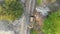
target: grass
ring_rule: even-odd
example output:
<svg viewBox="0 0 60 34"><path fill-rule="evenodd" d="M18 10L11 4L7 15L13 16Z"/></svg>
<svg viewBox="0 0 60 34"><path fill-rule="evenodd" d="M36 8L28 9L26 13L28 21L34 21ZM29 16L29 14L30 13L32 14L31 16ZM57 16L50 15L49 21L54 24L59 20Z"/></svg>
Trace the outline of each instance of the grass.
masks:
<svg viewBox="0 0 60 34"><path fill-rule="evenodd" d="M31 29L30 34L37 34L35 30L33 29Z"/></svg>
<svg viewBox="0 0 60 34"><path fill-rule="evenodd" d="M60 34L60 10L59 10L55 12L53 12L49 15L47 19L44 20L44 24L43 29L44 34Z"/></svg>
<svg viewBox="0 0 60 34"><path fill-rule="evenodd" d="M37 0L37 5L41 5L42 1L43 0Z"/></svg>
<svg viewBox="0 0 60 34"><path fill-rule="evenodd" d="M45 34L60 34L60 10L59 10L55 12L51 12L51 14L49 14L48 18L44 19L44 23L42 24L44 24L42 30L44 33ZM31 30L31 34L37 34L37 32L33 30Z"/></svg>

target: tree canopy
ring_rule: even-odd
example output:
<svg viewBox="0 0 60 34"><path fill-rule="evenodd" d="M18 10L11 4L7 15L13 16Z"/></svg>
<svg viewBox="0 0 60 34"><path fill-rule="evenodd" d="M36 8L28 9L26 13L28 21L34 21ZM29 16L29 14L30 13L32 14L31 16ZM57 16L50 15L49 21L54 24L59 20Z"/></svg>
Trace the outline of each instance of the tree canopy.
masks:
<svg viewBox="0 0 60 34"><path fill-rule="evenodd" d="M5 20L12 21L16 19L19 19L21 16L23 12L24 11L22 2L19 0L4 0L3 4L0 4L0 20Z"/></svg>

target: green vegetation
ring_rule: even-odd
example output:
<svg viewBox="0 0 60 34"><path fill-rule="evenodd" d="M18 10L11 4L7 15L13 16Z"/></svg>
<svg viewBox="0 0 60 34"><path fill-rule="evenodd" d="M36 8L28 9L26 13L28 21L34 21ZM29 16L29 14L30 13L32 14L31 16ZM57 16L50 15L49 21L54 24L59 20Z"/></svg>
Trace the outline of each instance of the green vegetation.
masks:
<svg viewBox="0 0 60 34"><path fill-rule="evenodd" d="M48 18L44 20L44 24L43 29L44 34L60 34L60 10L56 11L58 12L51 12L51 13L48 17Z"/></svg>
<svg viewBox="0 0 60 34"><path fill-rule="evenodd" d="M24 10L23 11L23 6L21 2L19 1L21 0L4 0L4 3L2 4L0 4L0 20L5 20L12 21L16 19L20 18Z"/></svg>
<svg viewBox="0 0 60 34"><path fill-rule="evenodd" d="M37 1L37 5L41 5L42 1L43 0L35 0Z"/></svg>
<svg viewBox="0 0 60 34"><path fill-rule="evenodd" d="M35 30L33 29L31 29L30 33L33 34L37 34Z"/></svg>
<svg viewBox="0 0 60 34"><path fill-rule="evenodd" d="M55 12L51 12L48 16L48 18L45 18L43 24L44 24L42 30L44 33L45 34L60 34L60 10L59 10ZM33 29L32 31L31 29L31 34L36 34L37 32Z"/></svg>

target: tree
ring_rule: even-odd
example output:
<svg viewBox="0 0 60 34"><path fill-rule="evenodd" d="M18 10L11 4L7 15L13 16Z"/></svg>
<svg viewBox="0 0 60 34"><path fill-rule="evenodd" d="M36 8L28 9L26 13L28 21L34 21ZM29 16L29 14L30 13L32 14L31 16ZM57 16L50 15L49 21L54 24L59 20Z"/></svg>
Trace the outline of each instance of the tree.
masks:
<svg viewBox="0 0 60 34"><path fill-rule="evenodd" d="M5 19L9 21L14 21L15 19L19 19L21 16L23 12L24 11L22 2L19 0L4 0L4 3L0 5L0 19L3 20Z"/></svg>

